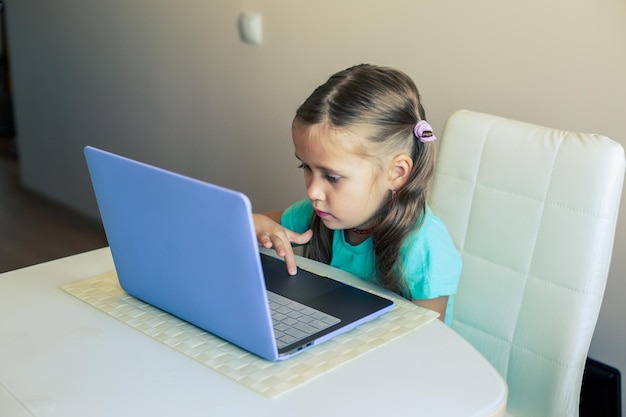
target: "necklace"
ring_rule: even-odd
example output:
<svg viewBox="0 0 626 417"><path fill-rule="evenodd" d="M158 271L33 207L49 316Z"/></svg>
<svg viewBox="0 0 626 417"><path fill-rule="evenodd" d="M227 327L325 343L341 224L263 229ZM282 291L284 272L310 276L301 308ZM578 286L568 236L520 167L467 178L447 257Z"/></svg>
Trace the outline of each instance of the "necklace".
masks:
<svg viewBox="0 0 626 417"><path fill-rule="evenodd" d="M353 233L363 235L368 235L372 233L373 228L365 229L352 228L350 229Z"/></svg>

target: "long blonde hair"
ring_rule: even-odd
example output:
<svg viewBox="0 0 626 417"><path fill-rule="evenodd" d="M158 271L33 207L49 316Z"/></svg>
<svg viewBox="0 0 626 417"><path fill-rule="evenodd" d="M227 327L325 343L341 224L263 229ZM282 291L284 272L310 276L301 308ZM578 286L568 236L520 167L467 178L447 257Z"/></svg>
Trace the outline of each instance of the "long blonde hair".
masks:
<svg viewBox="0 0 626 417"><path fill-rule="evenodd" d="M359 132L364 141L363 148L368 156L376 157L394 152L409 152L413 160L413 166L406 183L387 198L379 209L372 234L377 280L382 286L410 299L411 295L401 267L400 249L407 235L421 225L426 208L427 189L433 174L435 154L433 142L421 142L415 138L413 130L418 120L425 120L425 114L417 87L405 73L391 68L361 64L336 73L314 91L297 110L294 122L305 126L325 123L332 127ZM333 231L325 227L319 216L313 215L310 225L314 232L313 237L305 248L305 256L329 264L332 257L332 243Z"/></svg>

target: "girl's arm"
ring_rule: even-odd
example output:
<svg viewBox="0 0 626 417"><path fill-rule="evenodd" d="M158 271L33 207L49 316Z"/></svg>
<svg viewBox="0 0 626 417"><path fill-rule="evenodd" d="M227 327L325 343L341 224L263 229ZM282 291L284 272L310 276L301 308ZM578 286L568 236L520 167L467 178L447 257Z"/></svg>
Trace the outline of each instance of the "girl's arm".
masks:
<svg viewBox="0 0 626 417"><path fill-rule="evenodd" d="M288 229L281 225L280 222L282 211L276 211L263 214L253 214L253 218L257 240L259 244L266 248L274 248L278 256L284 258L289 274L294 276L297 272L294 252L291 243L304 244L308 242L312 236L312 230L308 230L301 234Z"/></svg>
<svg viewBox="0 0 626 417"><path fill-rule="evenodd" d="M261 214L268 217L275 222L280 224L281 218L284 211L285 210L278 210L280 211L275 211L263 213Z"/></svg>
<svg viewBox="0 0 626 417"><path fill-rule="evenodd" d="M448 300L448 296L443 296L438 298L430 299L423 299L425 300L416 299L412 300L413 303L419 306L439 313L439 318L441 321L445 321L446 312Z"/></svg>

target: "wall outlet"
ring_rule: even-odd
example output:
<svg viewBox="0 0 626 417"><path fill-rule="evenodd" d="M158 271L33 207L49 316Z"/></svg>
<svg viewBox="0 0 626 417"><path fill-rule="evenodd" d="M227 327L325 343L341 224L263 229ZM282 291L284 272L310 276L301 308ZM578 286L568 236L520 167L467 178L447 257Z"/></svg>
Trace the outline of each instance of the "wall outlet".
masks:
<svg viewBox="0 0 626 417"><path fill-rule="evenodd" d="M262 17L260 13L246 12L241 12L238 20L240 37L243 42L251 44L260 44L262 41Z"/></svg>

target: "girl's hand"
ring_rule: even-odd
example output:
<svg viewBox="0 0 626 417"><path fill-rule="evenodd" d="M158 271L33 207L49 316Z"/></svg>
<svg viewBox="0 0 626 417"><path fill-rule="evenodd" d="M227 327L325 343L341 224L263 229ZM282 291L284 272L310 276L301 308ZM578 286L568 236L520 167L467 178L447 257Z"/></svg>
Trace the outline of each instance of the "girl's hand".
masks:
<svg viewBox="0 0 626 417"><path fill-rule="evenodd" d="M297 269L294 252L291 243L304 244L310 240L313 234L312 230L308 230L301 234L290 230L284 227L267 215L259 214L253 214L253 219L258 243L266 248L274 248L278 256L284 258L289 275L296 275Z"/></svg>

